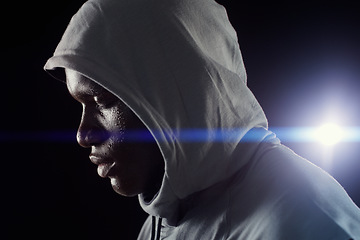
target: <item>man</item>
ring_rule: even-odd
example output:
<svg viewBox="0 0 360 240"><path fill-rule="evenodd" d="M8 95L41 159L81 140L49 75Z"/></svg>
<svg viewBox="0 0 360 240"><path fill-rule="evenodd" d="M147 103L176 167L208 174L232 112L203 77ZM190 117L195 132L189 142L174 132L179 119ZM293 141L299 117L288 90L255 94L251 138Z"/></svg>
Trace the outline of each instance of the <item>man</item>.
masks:
<svg viewBox="0 0 360 240"><path fill-rule="evenodd" d="M360 210L351 200L342 187L329 175L283 146L273 133L267 130L267 120L260 106L246 85L246 74L234 29L229 22L224 8L211 0L89 0L72 19L54 54L45 65L45 69L54 76L66 82L70 94L83 105L83 113L77 137L81 146L91 148L90 160L98 166L98 175L110 178L112 186L117 193L127 196L138 195L141 206L149 215L137 239L287 239L360 239Z"/></svg>

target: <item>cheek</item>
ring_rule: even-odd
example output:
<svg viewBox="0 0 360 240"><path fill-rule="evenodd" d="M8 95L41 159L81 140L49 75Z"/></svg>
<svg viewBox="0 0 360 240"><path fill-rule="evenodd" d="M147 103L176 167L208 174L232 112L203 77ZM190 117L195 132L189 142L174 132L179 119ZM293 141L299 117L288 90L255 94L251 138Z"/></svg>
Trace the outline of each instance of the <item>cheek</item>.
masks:
<svg viewBox="0 0 360 240"><path fill-rule="evenodd" d="M115 106L113 108L106 110L103 111L103 115L107 122L110 128L119 129L125 129L126 125L126 120L127 116L126 112L122 111L121 110L120 108Z"/></svg>
<svg viewBox="0 0 360 240"><path fill-rule="evenodd" d="M129 117L127 112L121 110L119 107L116 106L110 109L106 109L101 111L101 118L102 124L106 130L109 132L110 136L109 142L123 142L124 140L124 134L128 128L129 122Z"/></svg>
<svg viewBox="0 0 360 240"><path fill-rule="evenodd" d="M124 109L118 106L115 106L110 109L102 110L102 123L104 127L109 134L109 137L106 142L103 143L103 147L106 148L106 154L114 160L119 161L126 162L131 160L131 159L137 152L142 151L139 145L143 139L144 134L152 135L150 133L142 123L130 109ZM140 132L138 130L141 128Z"/></svg>
<svg viewBox="0 0 360 240"><path fill-rule="evenodd" d="M135 144L143 142L155 142L150 132L142 122L131 110L127 108L128 109L123 110L119 108L115 108L109 112L108 118L108 128L117 133L114 138L119 141L131 144Z"/></svg>
<svg viewBox="0 0 360 240"><path fill-rule="evenodd" d="M163 159L156 143L150 132L136 115L129 109L123 109L119 107L114 107L103 113L106 126L111 135L106 144L107 152L112 159L122 165L127 165L126 167L130 168L133 166L131 165L148 167L149 159L158 158Z"/></svg>

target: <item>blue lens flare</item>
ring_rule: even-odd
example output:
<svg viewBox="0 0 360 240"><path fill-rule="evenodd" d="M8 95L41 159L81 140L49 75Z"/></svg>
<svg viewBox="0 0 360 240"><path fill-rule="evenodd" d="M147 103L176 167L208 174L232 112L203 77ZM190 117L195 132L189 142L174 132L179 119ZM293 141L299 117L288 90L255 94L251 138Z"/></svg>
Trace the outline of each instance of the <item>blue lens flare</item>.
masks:
<svg viewBox="0 0 360 240"><path fill-rule="evenodd" d="M42 142L46 143L51 142L65 142L63 143L72 142L76 142L76 131L67 130L65 131L57 130L59 131L26 131L22 132L16 131L1 131L0 134L0 142L4 143L5 142L11 143L12 142Z"/></svg>
<svg viewBox="0 0 360 240"><path fill-rule="evenodd" d="M153 136L163 139L167 139L172 138L184 142L200 142L204 141L225 142L236 142L240 140L249 142L258 140L257 132L253 131L252 135L246 135L246 138L243 138L243 129L215 129L211 130L201 129L184 129L181 131L177 130L170 134L167 134L163 132L153 132ZM50 142L71 143L76 141L76 131L68 130L59 130L55 131L28 131L24 132L16 131L0 131L0 142ZM276 127L268 129L275 133L278 138L283 142L319 142L318 127ZM125 141L134 142L144 142L153 141L153 137L147 131L139 130L126 131L126 137L121 139ZM341 127L342 135L338 142L360 142L360 127Z"/></svg>

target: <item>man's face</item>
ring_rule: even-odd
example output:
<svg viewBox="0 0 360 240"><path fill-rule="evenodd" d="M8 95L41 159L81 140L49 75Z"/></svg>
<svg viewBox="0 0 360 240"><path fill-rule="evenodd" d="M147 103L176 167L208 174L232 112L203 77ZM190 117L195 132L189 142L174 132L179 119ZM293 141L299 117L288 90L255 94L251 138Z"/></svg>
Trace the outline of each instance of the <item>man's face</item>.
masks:
<svg viewBox="0 0 360 240"><path fill-rule="evenodd" d="M82 147L91 148L90 160L98 166L97 171L100 176L104 178L110 178L113 189L118 193L125 196L133 196L142 193L146 193L153 194L159 188L164 172L164 162L162 156L158 147L150 133L137 116L117 97L93 81L74 71L66 69L67 85L69 92L76 100L82 104L83 108L81 120L77 134L77 141ZM135 142L137 141L127 141L128 133L132 130L142 130L148 135L144 139L151 139L154 141Z"/></svg>

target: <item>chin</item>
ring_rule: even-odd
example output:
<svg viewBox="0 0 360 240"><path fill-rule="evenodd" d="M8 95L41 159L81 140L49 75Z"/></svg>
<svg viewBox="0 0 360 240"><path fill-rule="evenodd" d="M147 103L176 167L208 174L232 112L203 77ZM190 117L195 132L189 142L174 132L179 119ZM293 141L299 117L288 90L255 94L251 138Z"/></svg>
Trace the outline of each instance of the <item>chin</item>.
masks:
<svg viewBox="0 0 360 240"><path fill-rule="evenodd" d="M138 195L139 193L137 190L136 192L134 188L133 190L128 184L120 184L120 183L117 178L110 178L111 184L112 187L115 192L120 195L127 197L133 197Z"/></svg>

